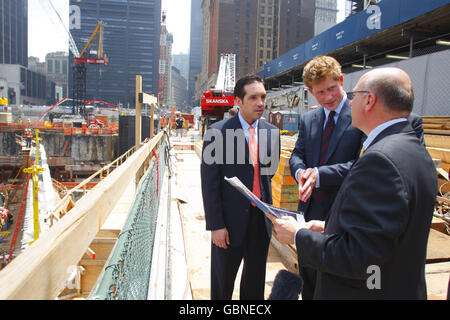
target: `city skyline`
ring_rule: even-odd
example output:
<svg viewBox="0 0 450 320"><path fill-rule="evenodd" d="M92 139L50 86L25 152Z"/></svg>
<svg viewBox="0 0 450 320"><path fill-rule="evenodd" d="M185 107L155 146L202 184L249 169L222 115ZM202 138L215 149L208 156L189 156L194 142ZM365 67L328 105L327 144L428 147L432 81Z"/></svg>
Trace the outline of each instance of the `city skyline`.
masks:
<svg viewBox="0 0 450 320"><path fill-rule="evenodd" d="M28 56L38 57L42 63L47 53L61 51L68 52L68 36L65 28L68 29L69 19L69 0L32 0L28 0ZM173 49L173 54L189 54L190 17L191 5L191 0L161 0L162 9L167 12L166 26L169 32L172 33L174 38ZM338 0L338 10L337 21L338 23L344 19L346 0ZM58 13L60 17L55 13L50 3L51 2ZM61 23L60 18L63 22Z"/></svg>
<svg viewBox="0 0 450 320"><path fill-rule="evenodd" d="M66 29L69 30L69 0L28 0L28 30L29 34L28 41L28 56L38 57L41 62L45 61L45 57L47 53L62 51L68 52L68 37ZM161 0L162 8L167 13L166 26L169 32L173 34L174 39L173 50L173 54L189 54L190 8L191 0ZM59 16L53 10L52 3ZM77 48L81 51L82 48Z"/></svg>

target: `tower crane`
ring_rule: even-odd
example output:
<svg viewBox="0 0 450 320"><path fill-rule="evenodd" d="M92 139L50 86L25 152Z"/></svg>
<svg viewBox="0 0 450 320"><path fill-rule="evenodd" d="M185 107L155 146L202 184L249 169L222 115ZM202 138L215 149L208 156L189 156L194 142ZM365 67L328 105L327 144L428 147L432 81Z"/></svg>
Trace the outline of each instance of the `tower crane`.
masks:
<svg viewBox="0 0 450 320"><path fill-rule="evenodd" d="M85 105L86 103L86 75L87 69L86 65L108 65L108 60L106 55L103 51L103 20L99 21L97 26L84 47L80 54L79 51L71 33L66 27L62 19L51 0L48 0L49 3L61 22L69 38L69 48L74 57L73 72L73 113L80 113L87 117ZM91 47L97 36L98 36L98 44L97 57L87 57Z"/></svg>
<svg viewBox="0 0 450 320"><path fill-rule="evenodd" d="M86 65L108 65L108 60L103 50L103 21L100 19L96 28L80 54L79 55L75 55L73 69L73 98L76 105L74 105L74 113L78 112L86 115L85 105L86 101ZM86 52L89 52L92 45L98 35L98 44L97 57L88 57Z"/></svg>

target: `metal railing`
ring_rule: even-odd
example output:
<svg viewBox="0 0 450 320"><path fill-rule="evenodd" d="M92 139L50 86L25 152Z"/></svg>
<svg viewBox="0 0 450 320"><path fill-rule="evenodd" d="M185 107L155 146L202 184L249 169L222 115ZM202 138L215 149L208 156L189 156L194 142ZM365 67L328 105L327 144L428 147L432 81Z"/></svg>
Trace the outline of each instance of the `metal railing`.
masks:
<svg viewBox="0 0 450 320"><path fill-rule="evenodd" d="M147 171L141 180L137 190L135 200L113 250L96 284L91 292L90 299L107 300L143 300L147 298L155 235L162 184L168 155L168 143L162 143L157 150L154 150L154 156Z"/></svg>
<svg viewBox="0 0 450 320"><path fill-rule="evenodd" d="M77 265L96 236L109 215L126 189L128 184L140 181L150 164L154 155L154 150L159 150L167 135L162 131L148 142L144 143L119 166L100 182L86 195L76 202L75 206L51 228L40 236L32 245L8 264L0 273L0 300L23 299L55 299L64 287L73 266Z"/></svg>

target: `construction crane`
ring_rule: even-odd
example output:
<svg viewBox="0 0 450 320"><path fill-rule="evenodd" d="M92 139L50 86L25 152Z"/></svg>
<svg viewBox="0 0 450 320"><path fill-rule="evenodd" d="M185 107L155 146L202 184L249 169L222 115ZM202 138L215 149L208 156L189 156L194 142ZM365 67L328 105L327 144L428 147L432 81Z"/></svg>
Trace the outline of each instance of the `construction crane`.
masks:
<svg viewBox="0 0 450 320"><path fill-rule="evenodd" d="M234 106L234 98L233 94L235 83L235 54L229 53L221 53L219 68L216 83L213 89L203 92L203 95L200 100L201 108L201 134L203 135L209 125L215 122L223 119L225 113Z"/></svg>
<svg viewBox="0 0 450 320"><path fill-rule="evenodd" d="M79 55L75 55L73 69L73 98L74 100L73 113L79 113L86 115L85 105L86 103L86 77L87 69L86 65L108 65L108 60L103 50L103 21L100 19L96 28L80 54ZM88 57L87 54L89 52L92 45L98 35L98 48L96 57Z"/></svg>
<svg viewBox="0 0 450 320"><path fill-rule="evenodd" d="M69 39L69 49L74 56L73 75L73 103L74 101L72 112L74 114L81 114L87 117L85 105L86 105L86 75L87 69L86 65L108 65L108 60L103 50L103 20L99 21L97 26L84 47L80 54L79 51L71 33L66 27L62 19L51 0L48 0L48 2L59 19L67 34ZM89 57L86 55L90 53L90 48L98 35L98 44L97 57Z"/></svg>

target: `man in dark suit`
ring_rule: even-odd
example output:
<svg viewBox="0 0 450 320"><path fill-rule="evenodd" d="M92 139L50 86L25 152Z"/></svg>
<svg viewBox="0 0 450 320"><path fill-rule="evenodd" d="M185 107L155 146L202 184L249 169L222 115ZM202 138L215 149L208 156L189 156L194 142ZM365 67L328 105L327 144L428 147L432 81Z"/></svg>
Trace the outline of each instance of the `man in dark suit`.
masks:
<svg viewBox="0 0 450 320"><path fill-rule="evenodd" d="M421 143L425 146L424 134L423 125L423 118L418 115L412 112L411 112L408 118L409 123L410 121L411 127L412 127Z"/></svg>
<svg viewBox="0 0 450 320"><path fill-rule="evenodd" d="M306 220L325 220L341 184L352 164L358 157L361 146L362 132L351 125L351 111L343 87L343 77L340 64L333 58L328 56L319 56L309 62L305 67L303 73L303 79L311 94L315 97L321 106L304 114L301 119L298 138L290 159L290 165L291 175L297 180L299 188L299 200L298 211L303 212ZM302 299L308 300L313 298L315 283L315 271L300 264L300 273L304 282L302 294Z"/></svg>
<svg viewBox="0 0 450 320"><path fill-rule="evenodd" d="M326 221L309 221L305 227L290 219L273 219L275 231L281 242L296 243L299 262L318 270L315 298L320 299L426 299L425 266L427 242L437 193L437 176L433 162L425 148L420 142L407 119L412 109L413 101L410 78L403 70L396 68L381 68L372 70L361 77L353 92L347 95L353 97L351 104L353 125L368 135L364 142L362 156L356 161L342 184Z"/></svg>
<svg viewBox="0 0 450 320"><path fill-rule="evenodd" d="M261 119L265 106L266 93L262 80L255 76L247 76L237 82L234 90L235 100L240 109L238 114L230 118L215 123L209 127L205 134L202 153L201 172L202 193L207 230L211 230L211 299L231 299L237 272L242 260L244 261L240 287L240 299L264 299L265 271L272 224L258 208L253 205L230 184L223 177L237 177L264 202L272 204L271 179L277 169L280 151L280 140L279 131L276 127Z"/></svg>

